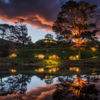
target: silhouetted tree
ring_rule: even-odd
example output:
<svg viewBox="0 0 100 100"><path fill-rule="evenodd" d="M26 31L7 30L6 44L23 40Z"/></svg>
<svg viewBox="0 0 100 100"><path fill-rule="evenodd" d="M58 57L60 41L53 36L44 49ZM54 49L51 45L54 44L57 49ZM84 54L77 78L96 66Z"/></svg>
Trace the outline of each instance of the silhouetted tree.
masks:
<svg viewBox="0 0 100 100"><path fill-rule="evenodd" d="M10 30L12 34L8 37L9 39L9 40L19 43L23 44L23 45L31 43L31 38L32 37L28 36L28 31L26 25L21 22L23 21L21 18L20 20L16 25L11 27Z"/></svg>
<svg viewBox="0 0 100 100"><path fill-rule="evenodd" d="M49 40L53 40L53 35L50 34L46 34L45 37L45 39Z"/></svg>
<svg viewBox="0 0 100 100"><path fill-rule="evenodd" d="M6 24L0 24L0 35L2 39L5 39L7 35L8 31L10 27L10 25Z"/></svg>
<svg viewBox="0 0 100 100"><path fill-rule="evenodd" d="M70 41L75 43L73 44L78 48L79 52L79 58L80 56L80 48L89 41L93 41L97 39L96 34L99 30L100 32L99 28L98 30L96 24L94 21L95 18L93 17L97 16L95 14L96 6L90 4L86 2L81 1L79 2L73 1L69 1L67 2L62 6L61 10L58 15L56 20L53 26L53 30L58 34L62 35L66 40L66 41Z"/></svg>

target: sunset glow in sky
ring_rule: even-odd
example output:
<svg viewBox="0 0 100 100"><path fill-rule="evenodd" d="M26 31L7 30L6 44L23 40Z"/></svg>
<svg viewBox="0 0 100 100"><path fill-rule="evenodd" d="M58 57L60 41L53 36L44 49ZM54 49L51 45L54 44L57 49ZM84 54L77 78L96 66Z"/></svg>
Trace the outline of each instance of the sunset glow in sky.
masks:
<svg viewBox="0 0 100 100"><path fill-rule="evenodd" d="M45 34L50 33L54 35L55 38L55 34L52 31L52 30L51 26L52 28L53 23L56 19L57 15L60 10L62 4L66 1L68 0L0 0L0 23L12 23L17 22L15 21L19 18L23 18L25 20L25 24L26 23L29 30L29 35L33 36L32 37L33 42L38 41L36 40L43 39L45 35ZM82 1L87 1L93 4L97 4L99 7L100 3L100 0L84 0Z"/></svg>

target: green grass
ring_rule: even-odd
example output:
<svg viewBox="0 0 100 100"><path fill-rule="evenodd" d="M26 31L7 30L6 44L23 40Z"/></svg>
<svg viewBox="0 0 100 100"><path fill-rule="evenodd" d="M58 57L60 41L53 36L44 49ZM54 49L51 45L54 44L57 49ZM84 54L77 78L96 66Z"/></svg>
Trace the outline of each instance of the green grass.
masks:
<svg viewBox="0 0 100 100"><path fill-rule="evenodd" d="M42 63L44 61L42 60L41 60L34 58L35 54L43 54L47 56L47 57L54 54L58 56L59 56L61 61L69 61L68 57L72 55L74 56L78 54L78 50L74 50L67 48L50 48L46 49L48 48L40 49L35 49L23 48L17 51L17 58L10 58L8 57L0 58L0 62L4 62L4 63L6 62L13 63L11 62L16 63L40 63L38 62ZM99 62L100 60L99 61L100 57L100 52L99 50L95 52L93 52L90 50L81 50L81 57L82 59L78 61L71 61L74 62L87 62L85 61Z"/></svg>

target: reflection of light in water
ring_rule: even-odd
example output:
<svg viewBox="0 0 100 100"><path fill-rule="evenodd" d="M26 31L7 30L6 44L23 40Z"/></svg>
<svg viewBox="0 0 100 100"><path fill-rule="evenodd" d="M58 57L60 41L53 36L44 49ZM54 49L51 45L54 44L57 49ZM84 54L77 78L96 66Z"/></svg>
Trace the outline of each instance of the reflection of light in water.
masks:
<svg viewBox="0 0 100 100"><path fill-rule="evenodd" d="M44 68L38 68L40 69L35 69L36 72L44 72L45 71Z"/></svg>
<svg viewBox="0 0 100 100"><path fill-rule="evenodd" d="M11 58L16 58L17 56L17 54L13 53L8 57Z"/></svg>
<svg viewBox="0 0 100 100"><path fill-rule="evenodd" d="M61 64L60 63L60 62L56 60L46 59L48 60L44 60L44 63L47 65L44 67L49 68L56 67Z"/></svg>
<svg viewBox="0 0 100 100"><path fill-rule="evenodd" d="M69 71L74 71L79 72L81 70L77 67L71 67L70 66Z"/></svg>
<svg viewBox="0 0 100 100"><path fill-rule="evenodd" d="M50 75L46 75L45 77L46 79L51 78L53 78L57 76Z"/></svg>
<svg viewBox="0 0 100 100"><path fill-rule="evenodd" d="M50 68L49 70L50 74L51 72L55 72L59 70L59 68L55 67L54 68Z"/></svg>
<svg viewBox="0 0 100 100"><path fill-rule="evenodd" d="M86 83L87 85L87 81L84 81L81 77L77 77L73 84L72 84L74 95L76 96L80 95L80 91L85 85Z"/></svg>
<svg viewBox="0 0 100 100"><path fill-rule="evenodd" d="M15 73L17 72L16 69L10 69L10 72Z"/></svg>
<svg viewBox="0 0 100 100"><path fill-rule="evenodd" d="M90 74L95 75L98 74L94 72Z"/></svg>

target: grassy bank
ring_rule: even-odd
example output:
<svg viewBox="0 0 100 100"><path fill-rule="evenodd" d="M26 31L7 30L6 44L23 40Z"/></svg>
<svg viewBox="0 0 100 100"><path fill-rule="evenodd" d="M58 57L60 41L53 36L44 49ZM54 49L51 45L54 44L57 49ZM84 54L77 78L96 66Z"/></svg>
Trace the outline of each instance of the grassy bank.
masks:
<svg viewBox="0 0 100 100"><path fill-rule="evenodd" d="M18 57L14 58L4 57L0 58L0 63L8 63L16 65L17 63L17 65L20 64L24 64L22 65L27 64L33 64L31 63L36 64L34 63L42 64L45 59L49 59L47 58L52 55L56 55L60 58L60 62L68 65L69 64L88 64L86 63L94 64L98 64L99 66L100 62L100 51L98 50L94 52L90 50L81 50L81 55L82 59L80 60L74 60L70 61L69 58L69 56L73 55L73 56L77 55L78 51L76 50L71 49L67 48L51 48L39 49L35 49L23 48L21 49L16 52L17 56ZM45 58L43 59L39 59L35 58L36 53L37 54L41 54L45 55Z"/></svg>

